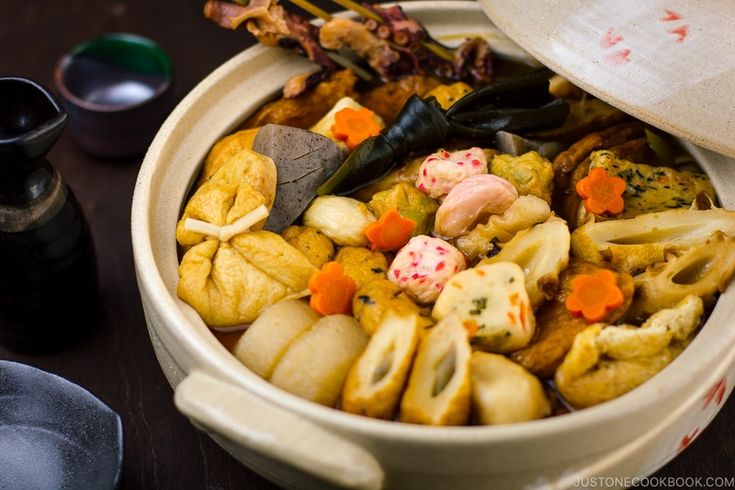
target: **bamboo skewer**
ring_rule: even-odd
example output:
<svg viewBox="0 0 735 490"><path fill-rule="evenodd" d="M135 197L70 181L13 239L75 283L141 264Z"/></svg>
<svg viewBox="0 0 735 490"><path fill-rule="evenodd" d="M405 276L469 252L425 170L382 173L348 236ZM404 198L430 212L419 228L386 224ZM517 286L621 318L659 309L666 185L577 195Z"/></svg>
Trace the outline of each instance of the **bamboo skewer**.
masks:
<svg viewBox="0 0 735 490"><path fill-rule="evenodd" d="M331 15L322 9L306 0L289 0L290 2L308 12L314 16L323 19L324 21L328 21L332 19Z"/></svg>
<svg viewBox="0 0 735 490"><path fill-rule="evenodd" d="M344 68L348 68L352 70L355 74L364 80L370 83L375 84L380 84L380 81L367 71L357 65L348 59L334 52L329 52L329 51L325 54L333 61Z"/></svg>
<svg viewBox="0 0 735 490"><path fill-rule="evenodd" d="M352 0L330 0L335 3L345 8L354 12L363 17L377 21L383 20L376 14L368 9L357 3Z"/></svg>
<svg viewBox="0 0 735 490"><path fill-rule="evenodd" d="M330 0L337 4L352 11L365 18L380 22L382 19L376 14L363 6L352 0ZM453 61L453 56L444 46L432 41L422 41L422 44L438 56L446 61Z"/></svg>
<svg viewBox="0 0 735 490"><path fill-rule="evenodd" d="M453 61L453 57L450 51L449 51L444 47L437 43L424 41L421 43L435 54L446 61Z"/></svg>
<svg viewBox="0 0 735 490"><path fill-rule="evenodd" d="M443 46L437 43L423 41L422 44L436 55L441 58L445 60L450 62L454 59L452 53Z"/></svg>

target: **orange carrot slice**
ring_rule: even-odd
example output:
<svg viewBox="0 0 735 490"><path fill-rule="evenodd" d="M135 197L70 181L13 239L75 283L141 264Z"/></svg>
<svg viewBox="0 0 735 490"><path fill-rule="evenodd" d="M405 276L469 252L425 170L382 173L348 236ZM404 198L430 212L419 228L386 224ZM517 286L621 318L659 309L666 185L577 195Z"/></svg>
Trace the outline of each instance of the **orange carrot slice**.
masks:
<svg viewBox="0 0 735 490"><path fill-rule="evenodd" d="M624 301L624 296L617 283L615 274L609 270L600 270L593 275L583 274L578 275L571 280L572 291L566 301L566 307L573 315L582 315L589 324L602 321L608 312L621 306Z"/></svg>
<svg viewBox="0 0 735 490"><path fill-rule="evenodd" d="M353 149L366 139L379 133L381 129L376 120L373 111L363 108L356 110L349 108L345 108L335 113L335 122L330 129L336 138L346 142L349 149Z"/></svg>
<svg viewBox="0 0 735 490"><path fill-rule="evenodd" d="M624 203L622 195L625 190L626 186L625 182L622 178L610 176L606 169L597 167L590 170L588 176L580 180L576 185L576 190L578 194L583 200L585 207L588 212L598 215L609 213L613 215L620 214L624 208Z"/></svg>
<svg viewBox="0 0 735 490"><path fill-rule="evenodd" d="M329 262L323 265L321 270L313 274L310 278L308 283L308 287L311 293L310 306L314 311L322 315L341 314L352 314L352 299L356 290L356 284L354 280L344 274L341 264L337 262Z"/></svg>
<svg viewBox="0 0 735 490"><path fill-rule="evenodd" d="M408 242L411 232L416 228L416 222L409 218L403 218L396 210L389 210L379 218L379 220L366 226L364 232L371 244L372 250L382 252L396 250L402 247Z"/></svg>
<svg viewBox="0 0 735 490"><path fill-rule="evenodd" d="M469 338L471 338L475 336L479 327L476 321L474 320L466 320L462 322L463 329L464 328L465 329L467 333Z"/></svg>

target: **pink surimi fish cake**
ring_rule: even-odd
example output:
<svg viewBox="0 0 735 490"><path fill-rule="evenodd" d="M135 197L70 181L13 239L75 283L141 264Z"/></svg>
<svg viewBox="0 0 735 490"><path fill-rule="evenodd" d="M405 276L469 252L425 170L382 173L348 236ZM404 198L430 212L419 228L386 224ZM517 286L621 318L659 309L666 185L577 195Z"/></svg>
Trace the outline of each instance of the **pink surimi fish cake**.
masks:
<svg viewBox="0 0 735 490"><path fill-rule="evenodd" d="M445 198L437 212L435 222L435 233L445 237L456 237L465 234L477 223L486 221L489 216L503 213L518 197L518 192L512 184L503 178L489 174L481 174L468 177L454 187Z"/></svg>
<svg viewBox="0 0 735 490"><path fill-rule="evenodd" d="M429 303L434 302L448 280L457 273L465 269L466 265L464 257L460 251L444 240L423 235L419 235L411 239L397 254L388 271L388 278L419 303Z"/></svg>
<svg viewBox="0 0 735 490"><path fill-rule="evenodd" d="M428 156L420 166L418 178L415 185L418 189L434 199L443 199L454 186L469 176L487 173L487 160L481 148L474 147L469 149L453 152L441 150Z"/></svg>

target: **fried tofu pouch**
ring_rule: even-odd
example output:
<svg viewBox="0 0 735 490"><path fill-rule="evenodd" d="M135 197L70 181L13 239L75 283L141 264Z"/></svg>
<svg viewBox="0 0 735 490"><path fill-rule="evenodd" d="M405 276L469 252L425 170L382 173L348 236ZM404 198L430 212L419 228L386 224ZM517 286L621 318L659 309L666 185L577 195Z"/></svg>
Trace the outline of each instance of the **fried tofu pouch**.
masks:
<svg viewBox="0 0 735 490"><path fill-rule="evenodd" d="M239 152L245 149L252 150L253 144L256 136L260 128L250 128L252 129L241 130L233 134L227 136L221 139L213 146L208 155L203 166L197 185L201 185L207 181L213 174Z"/></svg>
<svg viewBox="0 0 735 490"><path fill-rule="evenodd" d="M575 259L571 259L568 267L561 273L559 278L560 290L554 299L544 304L536 315L537 335L529 346L510 354L510 359L521 365L531 373L544 378L551 378L571 347L577 334L587 328L588 324L583 317L575 316L566 308L565 302L572 290L571 283L573 278L580 274L587 274L591 275L602 269L598 266ZM610 311L604 320L609 323L614 323L623 316L631 303L634 292L634 284L633 279L628 273L616 273L616 282L624 297L624 303L616 309Z"/></svg>
<svg viewBox="0 0 735 490"><path fill-rule="evenodd" d="M186 228L186 219L192 218L219 226L231 224L265 203L264 195L247 183L207 182L199 188L186 205L183 215L177 225L176 232L177 241L181 246L186 247L197 245L206 239L206 235ZM266 221L264 219L250 227L254 229L260 229Z"/></svg>
<svg viewBox="0 0 735 490"><path fill-rule="evenodd" d="M178 296L195 309L209 327L227 328L253 322L264 309L289 295L306 290L310 276L317 270L302 253L290 245L279 235L266 231L240 233L226 242L213 239L206 240L190 248L183 257L178 271L180 279L177 290Z"/></svg>
<svg viewBox="0 0 735 490"><path fill-rule="evenodd" d="M661 310L653 315L640 327L628 325L610 326L600 323L589 326L577 336L571 349L557 371L555 378L556 387L569 403L578 408L589 407L615 398L637 387L667 366L688 344L700 322L703 312L703 303L699 297L688 296L673 308Z"/></svg>
<svg viewBox="0 0 735 490"><path fill-rule="evenodd" d="M270 209L274 202L276 187L276 168L272 159L244 148L226 161L194 194L187 204L176 230L177 241L184 247L196 245L205 239L206 235L185 229L186 218L191 218L221 226L233 223L262 204ZM261 228L265 220L253 226L256 229Z"/></svg>
<svg viewBox="0 0 735 490"><path fill-rule="evenodd" d="M277 180L277 172L275 164L271 158L248 149L242 149L224 163L212 176L210 180L216 183L222 182L235 183L247 183L263 194L266 206L270 209L274 203Z"/></svg>

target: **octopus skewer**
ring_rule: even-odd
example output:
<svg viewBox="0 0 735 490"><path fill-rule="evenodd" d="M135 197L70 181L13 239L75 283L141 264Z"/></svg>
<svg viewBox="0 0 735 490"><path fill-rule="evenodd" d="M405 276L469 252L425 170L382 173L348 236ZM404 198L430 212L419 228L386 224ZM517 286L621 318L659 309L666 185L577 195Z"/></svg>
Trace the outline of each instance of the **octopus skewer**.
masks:
<svg viewBox="0 0 735 490"><path fill-rule="evenodd" d="M338 4L351 9L364 17L364 21L333 17L307 0L292 0L294 4L325 21L321 26L313 25L306 19L294 13L288 12L275 0L250 0L246 5L218 0L207 0L204 9L205 16L224 28L235 29L243 25L264 45L281 47L295 50L320 66L320 71L293 77L284 88L284 97L295 97L313 87L330 76L341 62L340 58L332 55L346 49L351 51L364 60L383 82L395 81L409 74L427 75L446 80L464 80L474 85L485 85L494 78L491 48L483 38L470 39L453 51L434 40L421 24L407 16L400 6L382 7L365 2L361 4L348 0L333 0Z"/></svg>

